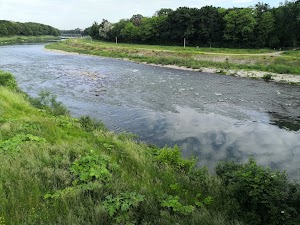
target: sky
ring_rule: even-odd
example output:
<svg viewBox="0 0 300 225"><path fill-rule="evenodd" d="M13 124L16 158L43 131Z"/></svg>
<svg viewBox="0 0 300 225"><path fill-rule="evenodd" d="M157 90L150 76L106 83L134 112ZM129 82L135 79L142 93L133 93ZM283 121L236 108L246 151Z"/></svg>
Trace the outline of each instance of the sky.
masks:
<svg viewBox="0 0 300 225"><path fill-rule="evenodd" d="M103 18L111 22L117 22L121 19L129 18L135 14L141 14L144 16L151 16L158 10L162 8L170 8L175 9L183 6L200 8L207 5L212 5L218 7L222 7L226 8L233 7L244 7L253 6L259 2L267 3L273 7L277 7L282 0L207 0L0 0L0 20L7 20L19 22L36 22L46 24L62 30L79 28L83 29L91 26L94 21L101 22Z"/></svg>

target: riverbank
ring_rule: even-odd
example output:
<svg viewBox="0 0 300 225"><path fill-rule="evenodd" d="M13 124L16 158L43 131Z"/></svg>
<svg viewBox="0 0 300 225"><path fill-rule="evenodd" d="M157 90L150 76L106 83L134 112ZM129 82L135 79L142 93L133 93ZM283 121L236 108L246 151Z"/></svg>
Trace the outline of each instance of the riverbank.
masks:
<svg viewBox="0 0 300 225"><path fill-rule="evenodd" d="M287 52L277 52L264 50L252 50L242 49L238 50L234 49L218 49L188 48L184 50L178 47L159 46L126 44L116 44L101 42L75 39L48 45L45 47L50 50L60 50L66 52L72 52L100 56L117 58L158 66L164 66L176 69L189 70L210 73L217 73L221 74L254 79L263 79L269 81L281 82L293 84L300 84L300 62L298 52L289 51Z"/></svg>
<svg viewBox="0 0 300 225"><path fill-rule="evenodd" d="M26 43L43 43L56 40L60 40L60 38L55 36L11 36L9 37L0 37L0 46L3 45L19 44Z"/></svg>
<svg viewBox="0 0 300 225"><path fill-rule="evenodd" d="M116 134L107 130L102 123L86 117L75 119L69 116L66 109L47 92L43 92L38 99L32 99L18 90L17 85L11 74L0 71L0 161L0 188L2 195L0 203L0 224L100 224L196 224L217 225L258 224L276 224L279 220L289 224L298 224L300 209L298 205L300 193L300 186L290 182L284 173L274 172L257 165L252 159L245 165L230 163L220 164L216 169L217 176L208 174L205 168L195 167L196 159L183 159L178 148L159 148L135 141L130 134ZM242 203L247 195L247 204ZM258 207L263 201L263 207Z"/></svg>

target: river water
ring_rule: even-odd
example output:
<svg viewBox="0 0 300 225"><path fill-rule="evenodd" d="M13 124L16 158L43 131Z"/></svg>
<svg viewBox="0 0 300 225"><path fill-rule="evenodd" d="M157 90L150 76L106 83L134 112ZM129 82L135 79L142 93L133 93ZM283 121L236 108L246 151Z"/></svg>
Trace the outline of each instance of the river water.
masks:
<svg viewBox="0 0 300 225"><path fill-rule="evenodd" d="M198 157L199 166L206 166L212 171L218 161L229 160L244 162L252 155L259 164L269 166L274 169L286 170L291 177L298 179L300 175L300 87L284 84L268 83L260 81L221 75L187 71L156 67L114 59L80 55L51 52L44 50L44 45L19 45L0 47L0 69L14 74L22 90L35 97L42 90L48 90L55 94L58 100L64 103L74 116L89 115L103 121L107 127L117 132L131 132L137 134L141 140L160 146L170 146L179 145L183 150L184 156L188 157L192 155Z"/></svg>

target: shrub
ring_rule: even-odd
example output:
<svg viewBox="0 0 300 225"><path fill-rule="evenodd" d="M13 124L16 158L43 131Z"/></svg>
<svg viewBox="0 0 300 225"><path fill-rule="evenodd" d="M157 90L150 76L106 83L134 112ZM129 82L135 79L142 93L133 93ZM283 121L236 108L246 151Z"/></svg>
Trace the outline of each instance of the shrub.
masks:
<svg viewBox="0 0 300 225"><path fill-rule="evenodd" d="M111 179L112 175L111 172L117 169L118 165L115 164L110 162L110 158L97 152L91 151L90 154L75 161L72 165L70 169L70 170L73 174L75 177L73 184L75 184L73 185L92 182L94 181L107 182Z"/></svg>
<svg viewBox="0 0 300 225"><path fill-rule="evenodd" d="M104 122L98 121L96 120L91 118L88 116L82 116L79 118L79 122L82 128L87 131L90 132L94 130L100 129L103 130L107 130L104 124L102 123Z"/></svg>
<svg viewBox="0 0 300 225"><path fill-rule="evenodd" d="M5 72L0 71L0 86L3 86L8 88L12 90L17 90L17 84L12 74Z"/></svg>
<svg viewBox="0 0 300 225"><path fill-rule="evenodd" d="M271 80L272 80L272 75L270 74L265 74L262 78L263 80L267 82Z"/></svg>
<svg viewBox="0 0 300 225"><path fill-rule="evenodd" d="M173 148L168 148L166 147L160 150L159 151L157 157L156 155L156 160L169 166L175 170L181 172L189 173L192 172L195 167L196 163L196 159L192 158L193 159L183 159L181 155L181 152L178 146L176 146L172 149Z"/></svg>
<svg viewBox="0 0 300 225"><path fill-rule="evenodd" d="M39 93L39 97L37 98L31 98L29 99L32 105L37 108L46 110L52 114L56 116L63 115L69 115L69 111L68 110L62 103L57 101L55 95L54 95L50 93L52 92L43 90Z"/></svg>
<svg viewBox="0 0 300 225"><path fill-rule="evenodd" d="M253 159L250 159L249 162L243 165L228 162L219 164L216 168L217 175L221 178L226 191L226 195L234 200L239 205L230 207L233 214L238 207L237 217L248 224L257 225L269 225L282 224L289 225L300 224L300 186L289 181L285 173L275 172L268 168L266 169L261 166L257 165Z"/></svg>
<svg viewBox="0 0 300 225"><path fill-rule="evenodd" d="M108 213L110 217L114 220L115 224L136 224L136 219L137 215L134 211L138 208L141 202L144 201L145 197L144 195L138 194L134 192L126 192L118 195L119 196L114 197L111 195L107 196L104 202L103 201L103 206Z"/></svg>

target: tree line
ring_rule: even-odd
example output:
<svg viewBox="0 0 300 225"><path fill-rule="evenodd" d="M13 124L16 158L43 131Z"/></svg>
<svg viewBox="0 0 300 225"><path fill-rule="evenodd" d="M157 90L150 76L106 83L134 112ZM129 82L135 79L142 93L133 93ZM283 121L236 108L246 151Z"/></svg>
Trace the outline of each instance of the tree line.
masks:
<svg viewBox="0 0 300 225"><path fill-rule="evenodd" d="M259 48L266 47L271 48L294 47L299 46L300 40L300 0L292 0L281 4L277 7L271 7L267 4L258 2L254 7L240 8L231 8L227 9L211 6L207 6L200 8L179 7L175 10L164 8L160 9L151 17L145 17L139 14L133 16L129 19L123 19L116 23L111 23L105 19L100 23L94 22L92 26L86 29L84 33L93 36L91 38L109 41L114 41L117 36L119 41L133 43L158 44L166 44L177 45L182 44L184 37L188 45L195 46L234 47L244 47Z"/></svg>
<svg viewBox="0 0 300 225"><path fill-rule="evenodd" d="M55 36L59 36L61 32L57 29L48 25L41 24L39 23L27 22L25 23L8 21L4 20L0 20L0 36L12 36L16 35L33 36L50 35Z"/></svg>

